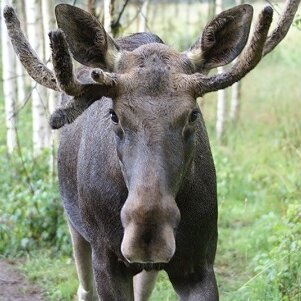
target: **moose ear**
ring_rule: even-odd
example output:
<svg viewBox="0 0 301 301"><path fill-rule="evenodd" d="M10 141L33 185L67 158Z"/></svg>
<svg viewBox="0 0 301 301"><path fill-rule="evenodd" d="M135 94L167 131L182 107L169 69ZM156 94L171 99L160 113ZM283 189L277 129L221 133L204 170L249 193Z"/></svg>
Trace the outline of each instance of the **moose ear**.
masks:
<svg viewBox="0 0 301 301"><path fill-rule="evenodd" d="M116 59L119 53L119 47L114 41L106 32L103 27L96 18L83 10L74 6L66 4L58 4L55 9L56 18L58 26L64 33L71 52L75 60L84 65L91 67L97 67L112 71Z"/></svg>
<svg viewBox="0 0 301 301"><path fill-rule="evenodd" d="M205 28L201 37L197 41L186 53L186 54L195 67L196 71L207 71L216 67L225 65L229 63L240 54L247 42L248 38L253 14L253 7L245 3L245 5L240 5L225 11L217 15Z"/></svg>

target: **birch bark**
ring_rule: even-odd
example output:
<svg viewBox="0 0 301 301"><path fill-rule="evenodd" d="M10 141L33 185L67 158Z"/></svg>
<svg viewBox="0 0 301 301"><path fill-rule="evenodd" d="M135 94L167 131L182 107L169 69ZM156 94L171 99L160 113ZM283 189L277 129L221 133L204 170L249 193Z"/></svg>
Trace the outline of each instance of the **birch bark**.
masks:
<svg viewBox="0 0 301 301"><path fill-rule="evenodd" d="M216 126L216 137L219 144L220 142L221 144L225 129L226 107L226 91L224 90L219 90L217 93L217 105ZM222 12L223 8L223 0L216 0L216 14ZM218 73L223 73L224 71L224 67L218 67L217 70Z"/></svg>
<svg viewBox="0 0 301 301"><path fill-rule="evenodd" d="M229 117L232 122L233 122L237 121L239 117L240 106L241 98L241 81L238 82L233 84L232 88L231 89L231 99ZM236 0L236 5L244 4L242 3L245 1L241 0ZM236 60L235 59L233 63L234 65L237 59Z"/></svg>
<svg viewBox="0 0 301 301"><path fill-rule="evenodd" d="M95 16L96 16L96 0L87 0L87 11L91 14Z"/></svg>
<svg viewBox="0 0 301 301"><path fill-rule="evenodd" d="M112 29L111 26L113 18L112 13L113 4L114 0L104 0L103 5L104 16L104 20L103 24L105 29L107 33L111 34L112 33Z"/></svg>
<svg viewBox="0 0 301 301"><path fill-rule="evenodd" d="M137 31L140 32L145 32L147 29L147 13L149 1L148 0L144 0L141 4L141 6L138 18L138 22Z"/></svg>
<svg viewBox="0 0 301 301"><path fill-rule="evenodd" d="M32 118L33 140L33 147L34 155L38 155L41 153L42 149L49 145L48 121L46 116L47 108L47 93L45 88L38 85L33 81L31 81L32 93ZM28 38L33 48L43 60L44 56L45 58L44 43L42 16L42 8L40 0L27 0L26 2L27 26Z"/></svg>
<svg viewBox="0 0 301 301"><path fill-rule="evenodd" d="M1 18L2 44L2 64L3 72L2 76L3 80L3 88L5 104L5 112L6 134L6 141L8 153L12 153L17 146L16 125L16 118L15 111L17 94L16 75L15 71L16 69L16 60L13 48L10 42L5 25L4 18ZM1 6L1 12L5 5L10 4L9 1L2 1Z"/></svg>
<svg viewBox="0 0 301 301"><path fill-rule="evenodd" d="M54 1L42 0L42 12L43 18L44 38L45 60L50 69L52 69L51 62L51 50L49 44L49 40L48 33L56 28L56 21L54 15ZM58 142L58 138L59 132L55 130L51 130L50 126L48 124L47 128L51 152L50 151L49 166L50 174L55 174L56 169L57 155L57 151L56 153ZM48 111L50 114L53 113L57 105L58 93L52 90L48 90Z"/></svg>
<svg viewBox="0 0 301 301"><path fill-rule="evenodd" d="M28 77L21 63L17 58L16 61L16 67L17 87L17 106L22 107L26 99L26 84ZM26 22L25 1L23 0L17 0L19 1L14 1L16 6L18 16L23 28L27 29L26 28L27 20ZM26 35L26 31L25 29L25 33Z"/></svg>

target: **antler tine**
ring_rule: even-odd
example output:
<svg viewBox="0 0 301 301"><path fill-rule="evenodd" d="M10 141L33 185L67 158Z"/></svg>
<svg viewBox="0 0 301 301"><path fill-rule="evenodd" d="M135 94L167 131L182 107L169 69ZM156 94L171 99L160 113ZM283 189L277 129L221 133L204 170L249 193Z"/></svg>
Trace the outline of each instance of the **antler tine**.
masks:
<svg viewBox="0 0 301 301"><path fill-rule="evenodd" d="M68 95L74 97L69 99L65 105L56 109L50 118L50 126L54 129L60 129L63 125L71 123L95 101L104 96L113 97L116 93L116 89L112 88L117 84L117 76L116 74L104 72L100 69L92 69L91 73L86 69L82 70L84 81L83 83L75 77L74 73L72 60L64 34L61 30L56 30L49 33L49 37L51 42L52 54L52 61L54 68L56 78L58 85L62 91Z"/></svg>
<svg viewBox="0 0 301 301"><path fill-rule="evenodd" d="M291 24L298 9L299 4L301 0L287 0L285 6L284 12L281 16L277 26L272 32L267 39L263 52L263 56L264 56L273 50L282 40L286 35L287 34Z"/></svg>
<svg viewBox="0 0 301 301"><path fill-rule="evenodd" d="M71 96L78 96L82 93L84 88L84 84L80 83L74 76L73 65L68 46L63 32L60 29L49 32L49 36L50 40L50 44L52 51L52 61L57 82L61 90L67 94Z"/></svg>
<svg viewBox="0 0 301 301"><path fill-rule="evenodd" d="M191 75L193 83L196 88L196 92L197 96L201 96L209 92L216 91L227 87L238 81L242 78L258 64L262 57L262 53L270 26L272 21L273 11L272 7L265 7L259 16L257 24L251 40L237 61L229 71L209 77L198 73Z"/></svg>
<svg viewBox="0 0 301 301"><path fill-rule="evenodd" d="M20 61L27 71L30 76L37 82L42 85L54 90L59 91L56 81L55 77L52 71L48 69L46 65L41 61L35 52L30 45L23 33L21 28L20 23L15 12L13 8L9 6L6 6L3 11L3 15L5 19L6 27L7 25L8 34L10 38L15 51Z"/></svg>

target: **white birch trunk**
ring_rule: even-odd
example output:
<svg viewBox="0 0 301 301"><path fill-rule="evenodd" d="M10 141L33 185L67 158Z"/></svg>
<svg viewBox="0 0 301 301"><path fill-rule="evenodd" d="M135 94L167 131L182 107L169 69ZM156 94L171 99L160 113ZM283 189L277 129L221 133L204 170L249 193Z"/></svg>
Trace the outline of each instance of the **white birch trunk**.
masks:
<svg viewBox="0 0 301 301"><path fill-rule="evenodd" d="M225 130L225 126L226 108L226 91L224 90L219 90L217 93L217 108L216 127L216 133L217 141L220 142L221 142ZM222 73L223 72L223 68L221 66L218 71L218 73Z"/></svg>
<svg viewBox="0 0 301 301"><path fill-rule="evenodd" d="M239 118L239 114L241 98L241 82L237 82L232 85L232 90L231 88L232 93L231 98L230 111L229 116L230 120L234 122Z"/></svg>
<svg viewBox="0 0 301 301"><path fill-rule="evenodd" d="M3 79L3 86L5 105L6 139L8 153L12 153L17 146L16 125L15 107L16 103L17 94L16 75L15 71L16 63L16 59L14 51L9 39L5 24L3 16L1 19L2 43L2 57ZM11 3L7 1L2 1L1 13L4 6Z"/></svg>
<svg viewBox="0 0 301 301"><path fill-rule="evenodd" d="M51 54L50 43L48 35L48 33L52 30L56 29L56 21L54 15L54 5L53 1L46 0L42 0L42 13L43 17L44 37L45 59L45 60L50 68L51 69L52 68L51 61ZM50 90L48 92L49 95L48 100L48 109L50 114L55 110L57 103L57 98L58 96L56 91Z"/></svg>
<svg viewBox="0 0 301 301"><path fill-rule="evenodd" d="M33 147L34 155L39 155L44 147L49 144L49 138L47 129L48 127L48 122L46 117L47 105L47 100L46 89L38 85L32 80L32 113L33 135ZM41 0L27 0L26 3L27 24L28 38L32 46L41 58L45 57L43 40L44 40L43 34L42 17Z"/></svg>
<svg viewBox="0 0 301 301"><path fill-rule="evenodd" d="M16 59L16 71L17 89L17 103L18 107L22 107L24 103L26 100L26 86L25 81L26 83L25 77L26 77L25 73L24 68L18 59L17 61Z"/></svg>
<svg viewBox="0 0 301 301"><path fill-rule="evenodd" d="M219 90L217 93L217 106L216 127L216 133L217 141L220 143L224 134L225 129L226 107L226 91L224 90ZM217 0L216 3L216 14L222 12L223 7L223 0ZM224 71L224 67L219 67L218 69L217 67L218 73L223 73Z"/></svg>
<svg viewBox="0 0 301 301"><path fill-rule="evenodd" d="M54 15L54 5L53 1L46 0L42 0L42 13L43 17L44 37L45 59L51 70L51 49L50 49L48 33L56 28L56 21ZM56 167L56 152L58 141L58 130L51 130L50 126L47 124L48 135L50 143L51 150L49 164L51 174L55 173ZM48 90L48 111L51 115L53 113L57 105L58 93L52 90Z"/></svg>
<svg viewBox="0 0 301 301"><path fill-rule="evenodd" d="M232 122L234 122L239 118L239 114L241 98L241 83L240 81L238 82L233 84L231 90L231 99L230 108L229 117ZM238 5L243 4L243 0L236 0L236 5ZM237 60L236 58L233 63L234 65Z"/></svg>
<svg viewBox="0 0 301 301"><path fill-rule="evenodd" d="M107 33L111 34L112 31L111 28L112 21L111 0L104 0L103 3L104 20L104 24L103 24L105 29Z"/></svg>
<svg viewBox="0 0 301 301"><path fill-rule="evenodd" d="M148 5L149 1L148 0L144 0L141 6L138 18L137 20L138 20L137 32L145 32L147 29L147 13Z"/></svg>
<svg viewBox="0 0 301 301"><path fill-rule="evenodd" d="M87 0L87 11L91 14L95 16L96 16L96 0Z"/></svg>
<svg viewBox="0 0 301 301"><path fill-rule="evenodd" d="M20 108L23 105L26 99L26 80L27 76L23 66L22 66L21 62L17 59L16 62L16 66L17 86L17 104ZM27 24L26 20L25 5L25 1L23 0L17 0L19 1L14 1L16 5L17 11L18 16L21 23L22 28L26 28L26 24Z"/></svg>

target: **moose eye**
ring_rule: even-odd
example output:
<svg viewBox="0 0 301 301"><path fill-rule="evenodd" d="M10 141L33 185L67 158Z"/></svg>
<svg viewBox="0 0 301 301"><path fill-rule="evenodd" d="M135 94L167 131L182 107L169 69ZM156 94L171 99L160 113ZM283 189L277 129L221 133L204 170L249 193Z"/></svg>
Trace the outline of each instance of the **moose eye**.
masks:
<svg viewBox="0 0 301 301"><path fill-rule="evenodd" d="M110 111L110 115L111 119L114 124L118 124L119 120L117 115L116 115L115 111L111 109Z"/></svg>
<svg viewBox="0 0 301 301"><path fill-rule="evenodd" d="M189 117L189 122L192 123L197 119L200 112L196 109L192 111Z"/></svg>

